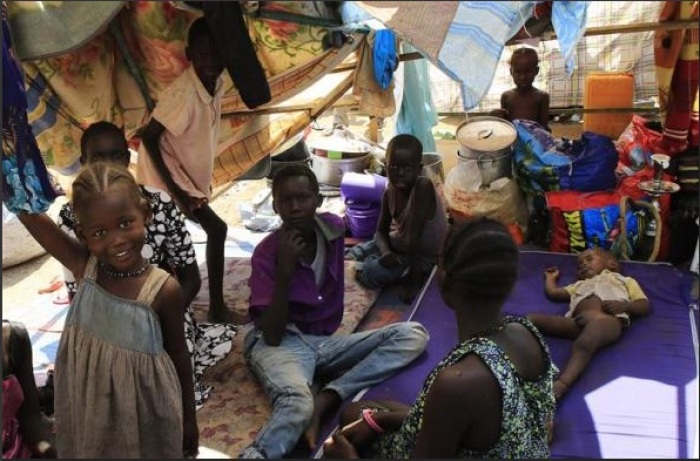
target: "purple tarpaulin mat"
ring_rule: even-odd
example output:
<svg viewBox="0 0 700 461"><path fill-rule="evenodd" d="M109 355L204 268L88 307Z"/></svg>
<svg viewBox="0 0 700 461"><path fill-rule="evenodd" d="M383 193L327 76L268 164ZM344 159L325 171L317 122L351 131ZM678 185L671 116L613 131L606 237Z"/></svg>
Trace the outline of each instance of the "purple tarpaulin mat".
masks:
<svg viewBox="0 0 700 461"><path fill-rule="evenodd" d="M580 380L574 384L558 406L555 418L555 435L551 449L553 458L680 458L697 457L698 383L697 358L697 311L689 308L689 275L669 265L634 262L622 262L622 273L638 280L651 302L652 313L646 318L632 318L632 324L617 343L597 354ZM453 314L442 302L435 280L431 279L417 304L412 320L419 321L429 330L431 337L426 353L408 368L358 397L376 399L392 399L411 403L419 391L427 374L456 342L457 332ZM539 252L521 252L519 281L503 311L519 316L532 312L565 314L568 304L548 301L544 295L543 270L556 265L561 269L560 284L574 282L576 271L576 255ZM555 363L561 369L569 355L571 342L554 338L547 338ZM327 426L324 436L331 432Z"/></svg>

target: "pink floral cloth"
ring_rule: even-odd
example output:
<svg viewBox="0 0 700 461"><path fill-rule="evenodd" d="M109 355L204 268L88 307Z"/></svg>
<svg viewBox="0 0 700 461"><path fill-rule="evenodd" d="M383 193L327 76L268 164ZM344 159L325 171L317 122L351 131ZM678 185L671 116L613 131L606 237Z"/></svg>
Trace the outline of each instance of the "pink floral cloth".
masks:
<svg viewBox="0 0 700 461"><path fill-rule="evenodd" d="M2 388L3 453L3 459L25 459L31 457L31 451L28 446L24 443L20 430L17 414L24 401L24 395L20 383L13 374L3 379Z"/></svg>
<svg viewBox="0 0 700 461"><path fill-rule="evenodd" d="M141 73L151 100L158 101L162 91L178 78L188 66L185 51L187 31L190 23L201 14L179 9L167 1L128 1L111 23L86 44L70 52L44 59L22 62L28 95L36 103L28 115L46 164L61 174L72 175L79 167L79 141L84 129L95 121L106 120L124 128L132 148L137 149L139 142L135 132L147 122L150 114L140 88L119 46L121 38ZM323 50L322 39L328 32L327 27L264 19L253 16L245 16L247 28L270 86L273 105L300 93L348 57L358 44L357 40L338 49ZM213 187L225 184L235 179L287 139L305 128L311 121L307 112L286 113L264 118L251 114L234 114L230 112L247 109L228 74L224 72L223 116L218 141L218 156L214 166ZM282 1L265 3L266 9L318 17L316 2ZM36 9L34 2L11 2L10 17L29 14ZM47 16L68 2L48 2L44 5Z"/></svg>

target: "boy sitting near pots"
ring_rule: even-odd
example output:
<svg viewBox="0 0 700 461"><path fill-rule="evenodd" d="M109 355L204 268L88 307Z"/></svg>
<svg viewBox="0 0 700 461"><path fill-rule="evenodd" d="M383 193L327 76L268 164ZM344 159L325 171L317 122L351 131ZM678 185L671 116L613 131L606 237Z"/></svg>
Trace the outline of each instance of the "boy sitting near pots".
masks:
<svg viewBox="0 0 700 461"><path fill-rule="evenodd" d="M419 291L436 262L439 250L445 234L447 221L444 207L432 182L422 174L422 143L415 137L408 134L396 135L389 143L386 156L389 185L383 196L381 213L375 237L368 242L357 245L347 252L346 258L357 260L357 281L367 288L379 288L398 282L402 283L400 296L403 301L409 303Z"/></svg>

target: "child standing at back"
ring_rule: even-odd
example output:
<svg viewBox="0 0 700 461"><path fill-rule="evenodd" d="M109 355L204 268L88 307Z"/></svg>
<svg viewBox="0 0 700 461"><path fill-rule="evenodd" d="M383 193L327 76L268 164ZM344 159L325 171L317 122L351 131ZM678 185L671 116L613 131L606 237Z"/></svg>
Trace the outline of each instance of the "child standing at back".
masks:
<svg viewBox="0 0 700 461"><path fill-rule="evenodd" d="M415 136L402 134L393 138L388 144L386 157L389 185L383 196L381 214L375 237L368 242L357 245L347 253L348 258L357 260L357 281L369 288L379 288L402 281L401 298L409 303L415 296L437 261L438 252L446 231L446 215L444 207L431 180L422 175L422 144Z"/></svg>
<svg viewBox="0 0 700 461"><path fill-rule="evenodd" d="M137 178L142 184L169 191L182 211L190 218L199 223L207 234L206 259L209 281L210 306L207 319L214 323L245 323L244 319L226 308L223 296L224 251L228 225L209 206L214 161L217 151L223 89L221 75L224 68L215 48L204 18L199 18L193 22L189 29L186 56L192 65L176 80L162 92L151 119L141 133L142 142L137 163Z"/></svg>
<svg viewBox="0 0 700 461"><path fill-rule="evenodd" d="M76 218L78 241L65 234L45 213L37 214L19 213L19 218L35 239L79 280L79 288L68 312L55 363L55 421L57 454L63 458L178 458L196 455L198 448L198 431L195 414L192 371L184 337L182 290L176 279L146 260L141 253L145 238L145 223L149 219L150 209L133 177L125 168L111 164L99 162L83 169L73 183L71 200Z"/></svg>
<svg viewBox="0 0 700 461"><path fill-rule="evenodd" d="M561 398L581 375L594 355L598 350L615 342L620 338L623 329L630 325L630 316L645 316L650 312L649 301L636 280L621 275L619 263L611 253L600 248L593 248L581 252L578 257L578 281L563 287L558 287L559 270L555 267L545 270L545 295L555 301L570 301L569 308L565 316L541 314L532 314L527 317L543 333L573 340L572 353L563 371L554 384L554 392L557 400Z"/></svg>
<svg viewBox="0 0 700 461"><path fill-rule="evenodd" d="M510 72L516 87L503 93L501 97L501 109L491 113L511 121L518 119L523 119L537 122L545 128L551 131L548 125L549 119L549 109L550 99L549 94L534 87L533 82L539 71L539 62L536 50L525 47L514 50L510 62Z"/></svg>

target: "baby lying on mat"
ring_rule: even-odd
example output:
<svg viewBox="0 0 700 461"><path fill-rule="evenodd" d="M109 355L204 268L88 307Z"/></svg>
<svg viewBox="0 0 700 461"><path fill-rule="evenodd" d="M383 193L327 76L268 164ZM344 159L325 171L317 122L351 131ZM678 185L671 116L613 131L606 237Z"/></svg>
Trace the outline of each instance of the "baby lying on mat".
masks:
<svg viewBox="0 0 700 461"><path fill-rule="evenodd" d="M554 385L555 398L560 399L568 389L581 375L596 351L617 341L621 335L623 328L630 325L630 316L641 316L649 314L649 301L636 280L619 274L620 268L619 263L613 254L600 248L584 250L578 257L578 282L562 287L557 286L559 271L556 267L545 270L545 292L548 298L557 301L570 301L569 309L564 317L544 314L532 314L527 316L542 333L573 340L571 357Z"/></svg>

